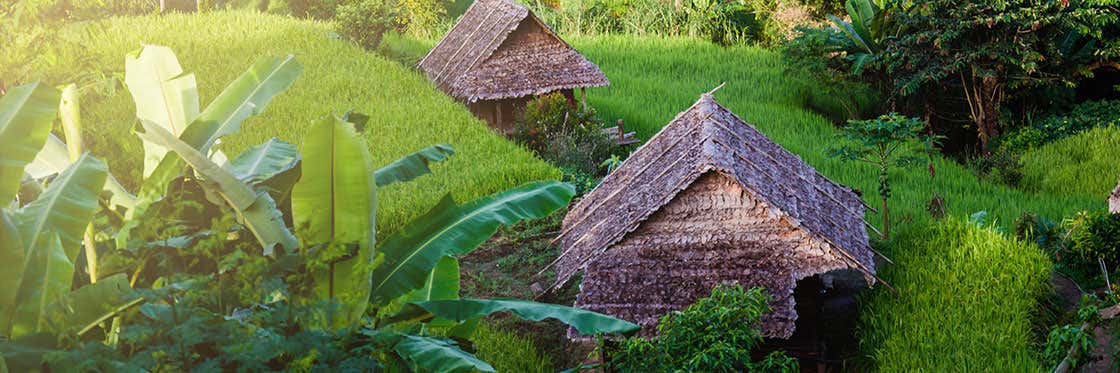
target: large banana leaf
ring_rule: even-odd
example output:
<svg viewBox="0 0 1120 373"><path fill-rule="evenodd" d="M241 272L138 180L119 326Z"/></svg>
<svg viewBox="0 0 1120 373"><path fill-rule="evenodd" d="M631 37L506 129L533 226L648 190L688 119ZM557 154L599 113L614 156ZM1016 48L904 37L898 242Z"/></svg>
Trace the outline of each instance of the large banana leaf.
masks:
<svg viewBox="0 0 1120 373"><path fill-rule="evenodd" d="M367 146L358 136L352 124L341 118L331 116L315 122L305 136L302 148L302 176L292 191L292 207L295 226L302 228L302 239L307 244L329 243L358 244L358 254L355 258L335 264L333 280L326 274L317 274L318 289L322 298L339 297L347 309L348 321L354 321L364 313L370 290L369 273L374 257L376 190L370 166L370 157ZM336 289L328 287L332 282Z"/></svg>
<svg viewBox="0 0 1120 373"><path fill-rule="evenodd" d="M380 248L386 260L373 271L373 287L371 303L380 305L424 286L424 282L441 257L468 253L490 237L502 224L511 225L525 220L542 218L567 204L575 194L575 189L569 184L553 181L531 183L487 197L481 198L462 206L456 206L450 197L446 197L428 213L405 226L402 230L387 238Z"/></svg>
<svg viewBox="0 0 1120 373"><path fill-rule="evenodd" d="M0 272L0 310L0 334L6 333L8 329L7 315L10 315L18 292L18 286L23 274L23 270L27 256L25 249L16 227L5 211L0 208L0 244L0 263L4 263L6 268Z"/></svg>
<svg viewBox="0 0 1120 373"><path fill-rule="evenodd" d="M227 169L235 175L239 180L251 184L262 182L291 169L296 166L300 159L299 151L296 146L282 141L276 138L272 138L266 142L249 148L228 163Z"/></svg>
<svg viewBox="0 0 1120 373"><path fill-rule="evenodd" d="M227 203L238 215L239 221L251 231L263 247L264 255L271 255L277 244L287 250L292 250L298 246L298 242L285 225L282 217L273 200L264 192L256 192L236 178L233 174L217 165L197 150L154 123L147 121L142 121L144 132L139 135L148 141L172 150L215 187L217 191Z"/></svg>
<svg viewBox="0 0 1120 373"><path fill-rule="evenodd" d="M57 314L60 314L65 322L61 327L66 331L81 335L126 310L141 303L144 299L133 292L129 284L128 277L124 274L117 274L83 287L71 293L54 304Z"/></svg>
<svg viewBox="0 0 1120 373"><path fill-rule="evenodd" d="M80 251L82 237L98 206L98 194L103 188L107 174L107 166L101 161L87 154L57 176L38 198L15 213L14 219L19 229L27 251L31 252L43 244L38 241L47 237L49 232L57 233L69 260L75 261Z"/></svg>
<svg viewBox="0 0 1120 373"><path fill-rule="evenodd" d="M438 144L423 149L411 154L375 171L375 179L378 187L382 187L399 182L406 182L432 172L429 167L430 163L446 161L450 155L454 155L454 149L448 144Z"/></svg>
<svg viewBox="0 0 1120 373"><path fill-rule="evenodd" d="M73 163L68 153L69 145L52 134L48 134L48 138L45 144L34 160L26 166L26 171L32 178L41 179L61 172ZM110 205L133 209L137 202L137 198L123 187L113 175L109 173L103 190L110 193Z"/></svg>
<svg viewBox="0 0 1120 373"><path fill-rule="evenodd" d="M499 312L510 312L519 317L527 320L538 321L551 318L562 322L587 335L597 334L630 333L640 329L639 325L603 314L566 306L541 303L523 300L453 299L455 300L437 300L407 303L398 314L391 317L388 321L393 322L439 318L461 322Z"/></svg>
<svg viewBox="0 0 1120 373"><path fill-rule="evenodd" d="M450 299L458 299L460 288L460 268L458 259L452 256L445 256L440 258L436 265L429 275L423 287L407 295L403 300L407 302Z"/></svg>
<svg viewBox="0 0 1120 373"><path fill-rule="evenodd" d="M268 57L261 58L250 68L228 85L186 129L182 134L183 141L197 149L203 154L207 154L220 137L238 132L242 121L263 111L273 97L290 87L302 71L302 66L290 55L284 58Z"/></svg>
<svg viewBox="0 0 1120 373"><path fill-rule="evenodd" d="M199 98L194 74L185 74L174 53L168 47L152 45L147 45L137 52L126 56L125 83L132 96L136 108L137 118L141 121L157 125L176 136L180 136L187 127L199 114ZM144 141L144 177L150 176L163 159L168 150L164 145Z"/></svg>
<svg viewBox="0 0 1120 373"><path fill-rule="evenodd" d="M394 345L394 351L407 362L417 371L426 372L495 372L494 368L489 364L479 359L474 355L462 350L454 341L435 337L408 335L402 335L401 340Z"/></svg>
<svg viewBox="0 0 1120 373"><path fill-rule="evenodd" d="M49 331L48 305L63 296L69 291L74 271L73 262L68 259L61 240L57 233L44 234L45 238L36 241L39 246L33 247L30 253L19 282L17 296L11 318L6 320L10 339L38 332Z"/></svg>
<svg viewBox="0 0 1120 373"><path fill-rule="evenodd" d="M38 83L33 83L12 88L0 100L0 174L0 205L6 205L15 197L24 174L24 167L34 159L45 142L56 114L60 95L57 90Z"/></svg>

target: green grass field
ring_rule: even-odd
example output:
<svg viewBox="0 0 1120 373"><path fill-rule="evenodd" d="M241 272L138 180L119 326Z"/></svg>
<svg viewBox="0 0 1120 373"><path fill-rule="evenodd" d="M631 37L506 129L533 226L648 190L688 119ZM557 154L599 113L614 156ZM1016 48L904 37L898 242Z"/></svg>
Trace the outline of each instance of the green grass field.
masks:
<svg viewBox="0 0 1120 373"><path fill-rule="evenodd" d="M1107 127L1090 130L1026 152L1022 157L1024 176L1023 183L1026 187L1046 194L1079 193L1095 196L1102 201L1106 198L1120 177L1120 170L1117 166L1120 161L1120 127Z"/></svg>
<svg viewBox="0 0 1120 373"><path fill-rule="evenodd" d="M99 23L77 24L61 32L65 41L55 62L44 61L36 72L51 84L123 74L125 55L145 44L161 44L173 48L185 70L196 74L203 106L261 56L294 54L305 69L294 85L270 104L262 115L246 120L239 134L225 138L220 148L230 156L274 136L298 145L312 119L353 109L371 116L364 133L377 166L434 143L451 143L458 153L432 175L400 186L392 186L379 195L379 227L382 232L391 231L432 206L443 194L451 193L460 201L492 193L529 181L559 177L559 172L527 151L495 134L462 107L431 86L421 74L334 37L329 26L282 17L240 12L217 12L200 15L176 15L115 19ZM108 160L112 171L126 184L134 187L141 174L142 142L130 132L136 114L129 93L122 89L108 93L87 89L82 104L86 140L93 154Z"/></svg>

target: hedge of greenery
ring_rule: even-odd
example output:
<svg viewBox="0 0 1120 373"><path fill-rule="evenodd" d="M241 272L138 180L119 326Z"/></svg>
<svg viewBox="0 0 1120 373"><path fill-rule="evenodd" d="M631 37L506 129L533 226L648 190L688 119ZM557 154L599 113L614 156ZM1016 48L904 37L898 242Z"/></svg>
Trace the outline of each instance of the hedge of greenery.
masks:
<svg viewBox="0 0 1120 373"><path fill-rule="evenodd" d="M436 170L436 174L406 185L390 187L379 196L379 233L389 233L435 204L442 195L450 192L461 202L534 180L559 178L559 172L524 149L495 134L460 105L433 88L422 75L337 38L329 25L249 12L211 12L198 14L116 18L100 22L75 24L62 31L53 55L38 60L34 75L53 85L77 80L84 84L82 108L88 146L95 155L107 159L113 173L127 186L134 187L142 168L142 142L130 133L135 115L131 97L117 82L123 74L125 54L138 49L143 44L167 45L176 52L185 70L196 74L203 106L261 56L293 54L305 69L292 88L277 97L261 115L245 121L239 134L227 138L219 148L231 155L274 136L298 145L313 119L353 109L371 116L364 133L378 167L431 144L450 143L458 153Z"/></svg>
<svg viewBox="0 0 1120 373"><path fill-rule="evenodd" d="M951 219L935 226L909 230L900 235L890 254L896 264L882 267L880 275L898 289L899 295L884 290L875 292L862 312L864 348L881 371L1006 371L1025 372L1043 370L1034 344L1039 343L1032 333L1032 315L1037 315L1041 300L1049 294L1050 260L1037 246L1014 239L993 230Z"/></svg>
<svg viewBox="0 0 1120 373"><path fill-rule="evenodd" d="M1025 187L1048 194L1082 193L1095 197L1097 201L1096 209L1103 209L1105 205L1104 200L1120 178L1120 168L1116 167L1120 159L1120 126L1095 128L1027 151L1022 155L1023 171L1023 183Z"/></svg>

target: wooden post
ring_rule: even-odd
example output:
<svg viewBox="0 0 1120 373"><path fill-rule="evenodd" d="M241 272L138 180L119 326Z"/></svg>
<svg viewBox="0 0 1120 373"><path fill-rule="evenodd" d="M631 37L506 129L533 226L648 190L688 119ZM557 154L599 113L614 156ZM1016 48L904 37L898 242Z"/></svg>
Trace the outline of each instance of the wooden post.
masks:
<svg viewBox="0 0 1120 373"><path fill-rule="evenodd" d="M619 144L623 144L625 140L625 136L624 125L623 119L618 119L617 122L618 138L618 142Z"/></svg>
<svg viewBox="0 0 1120 373"><path fill-rule="evenodd" d="M585 87L581 88L581 102L583 110L586 111L588 107L587 98L587 89L588 88Z"/></svg>

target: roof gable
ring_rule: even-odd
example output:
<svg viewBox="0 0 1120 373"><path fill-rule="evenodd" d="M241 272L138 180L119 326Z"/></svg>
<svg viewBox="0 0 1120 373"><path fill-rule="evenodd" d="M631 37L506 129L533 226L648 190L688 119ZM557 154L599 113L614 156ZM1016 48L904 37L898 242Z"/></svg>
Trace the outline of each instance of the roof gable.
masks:
<svg viewBox="0 0 1120 373"><path fill-rule="evenodd" d="M679 115L632 155L594 190L577 203L565 218L563 230L557 239L564 251L557 260L557 286L564 284L591 260L621 239L708 171L719 171L732 177L742 186L773 206L796 227L804 229L837 249L850 265L870 276L874 274L874 264L863 219L864 205L854 191L825 178L794 154L769 140L766 136L720 105L708 93L691 107Z"/></svg>
<svg viewBox="0 0 1120 373"><path fill-rule="evenodd" d="M603 86L610 83L599 69L558 36L526 7L509 0L476 0L452 28L417 65L443 91L454 97L472 102L482 99L497 99L518 97L580 87Z"/></svg>

